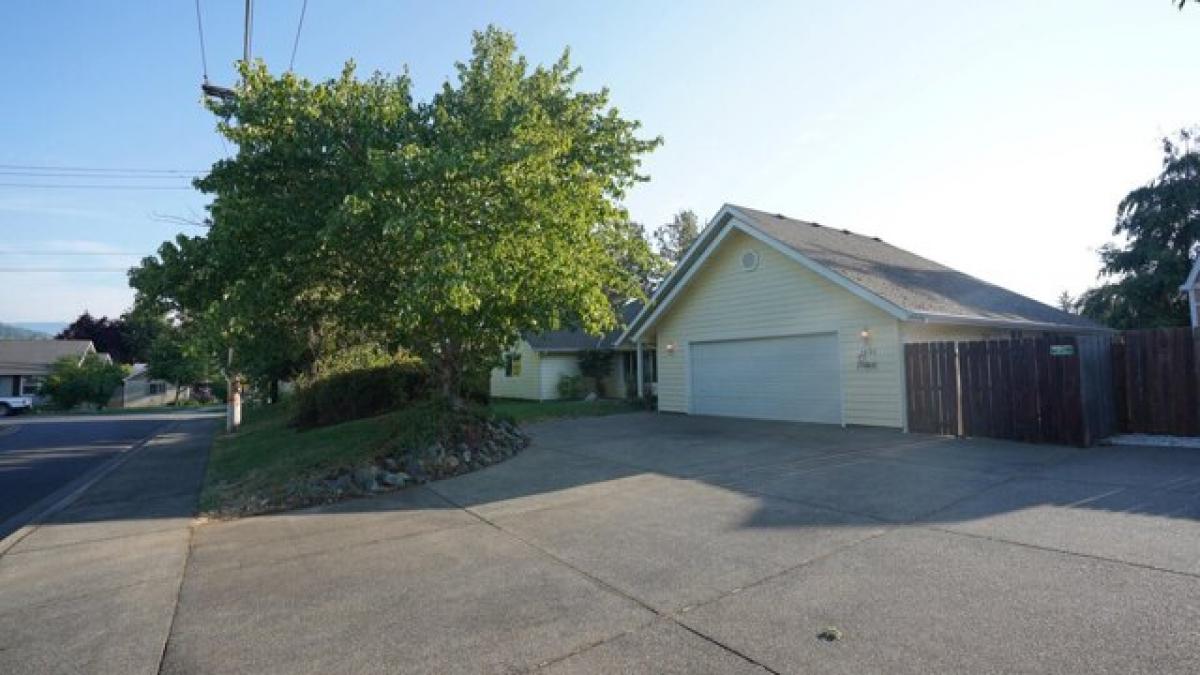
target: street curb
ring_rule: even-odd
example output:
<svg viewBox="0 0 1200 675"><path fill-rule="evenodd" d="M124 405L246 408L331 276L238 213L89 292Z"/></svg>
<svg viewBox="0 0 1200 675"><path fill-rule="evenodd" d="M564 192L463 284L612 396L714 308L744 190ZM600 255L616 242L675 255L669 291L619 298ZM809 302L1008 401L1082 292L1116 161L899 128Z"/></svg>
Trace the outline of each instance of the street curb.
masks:
<svg viewBox="0 0 1200 675"><path fill-rule="evenodd" d="M128 461L156 438L173 431L180 425L180 421L173 422L134 444L127 450L11 517L0 523L0 556L4 555L38 528L47 519L71 505L91 487Z"/></svg>

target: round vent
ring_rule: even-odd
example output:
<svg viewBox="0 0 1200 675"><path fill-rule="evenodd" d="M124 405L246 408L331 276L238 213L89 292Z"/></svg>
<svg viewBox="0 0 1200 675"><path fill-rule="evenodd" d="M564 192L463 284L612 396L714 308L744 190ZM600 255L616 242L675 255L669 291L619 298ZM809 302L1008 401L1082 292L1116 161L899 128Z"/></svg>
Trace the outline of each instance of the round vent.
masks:
<svg viewBox="0 0 1200 675"><path fill-rule="evenodd" d="M746 250L741 257L741 264L744 271L752 271L758 267L760 260L759 254L753 250Z"/></svg>

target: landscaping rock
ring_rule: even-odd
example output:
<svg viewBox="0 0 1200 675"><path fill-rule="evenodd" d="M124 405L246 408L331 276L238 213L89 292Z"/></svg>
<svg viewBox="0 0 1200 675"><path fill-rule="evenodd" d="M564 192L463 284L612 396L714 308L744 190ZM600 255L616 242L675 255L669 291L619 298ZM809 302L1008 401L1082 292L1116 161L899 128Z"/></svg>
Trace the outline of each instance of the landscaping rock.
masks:
<svg viewBox="0 0 1200 675"><path fill-rule="evenodd" d="M371 491L377 488L376 478L378 470L375 466L369 467L361 467L355 470L352 478L354 486L365 491Z"/></svg>
<svg viewBox="0 0 1200 675"><path fill-rule="evenodd" d="M598 395L594 392L590 392L584 399L585 402L592 403L598 400Z"/></svg>
<svg viewBox="0 0 1200 675"><path fill-rule="evenodd" d="M387 487L403 487L407 481L403 474L392 472L384 472L379 477L380 484Z"/></svg>

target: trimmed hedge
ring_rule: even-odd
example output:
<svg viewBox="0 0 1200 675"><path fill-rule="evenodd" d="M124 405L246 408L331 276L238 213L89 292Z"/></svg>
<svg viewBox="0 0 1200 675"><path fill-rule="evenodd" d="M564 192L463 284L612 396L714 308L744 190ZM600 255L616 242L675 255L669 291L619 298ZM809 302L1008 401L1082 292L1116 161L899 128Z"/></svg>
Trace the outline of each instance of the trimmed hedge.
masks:
<svg viewBox="0 0 1200 675"><path fill-rule="evenodd" d="M300 428L315 428L373 416L394 410L412 401L425 397L429 391L429 377L426 369L417 362L402 362L332 373L307 383L298 389L294 402L293 424Z"/></svg>

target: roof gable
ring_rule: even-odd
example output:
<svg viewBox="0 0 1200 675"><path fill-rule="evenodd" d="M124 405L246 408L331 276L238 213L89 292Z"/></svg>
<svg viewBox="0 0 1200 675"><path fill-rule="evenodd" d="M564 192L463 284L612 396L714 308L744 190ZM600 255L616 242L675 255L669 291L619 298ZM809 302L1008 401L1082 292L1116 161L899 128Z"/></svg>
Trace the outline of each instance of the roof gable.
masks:
<svg viewBox="0 0 1200 675"><path fill-rule="evenodd" d="M976 323L1016 328L1095 330L1107 330L1082 316L1071 314L921 257L875 238L730 204L724 206L654 296L646 311L637 317L622 339L641 336L669 306L730 227L740 229L837 285L902 320L954 323Z"/></svg>
<svg viewBox="0 0 1200 675"><path fill-rule="evenodd" d="M0 345L0 374L9 375L22 374L39 374L47 371L58 360L65 357L76 357L81 359L94 349L90 340L1 340Z"/></svg>

